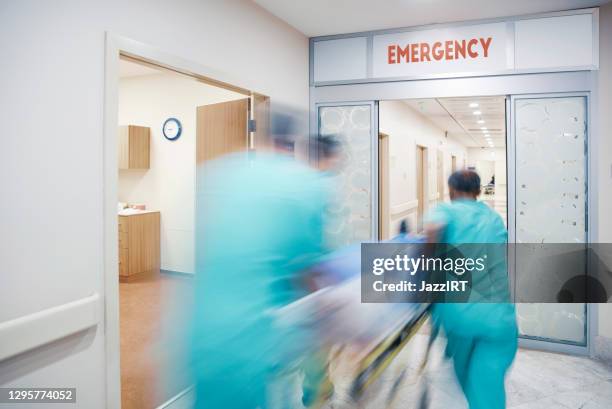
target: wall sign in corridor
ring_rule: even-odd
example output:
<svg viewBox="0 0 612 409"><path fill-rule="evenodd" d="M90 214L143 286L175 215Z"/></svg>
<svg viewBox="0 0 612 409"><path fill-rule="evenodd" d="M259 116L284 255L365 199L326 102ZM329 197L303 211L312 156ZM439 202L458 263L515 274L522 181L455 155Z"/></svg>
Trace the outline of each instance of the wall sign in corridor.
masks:
<svg viewBox="0 0 612 409"><path fill-rule="evenodd" d="M435 26L423 27L315 38L311 39L312 74L311 81L313 85L330 85L347 82L379 82L389 80L428 78L441 78L457 76L471 77L539 72L585 71L598 69L599 59L597 43L599 38L597 9L588 9L550 15L510 18L506 21L484 22L472 25L459 23L445 26Z"/></svg>

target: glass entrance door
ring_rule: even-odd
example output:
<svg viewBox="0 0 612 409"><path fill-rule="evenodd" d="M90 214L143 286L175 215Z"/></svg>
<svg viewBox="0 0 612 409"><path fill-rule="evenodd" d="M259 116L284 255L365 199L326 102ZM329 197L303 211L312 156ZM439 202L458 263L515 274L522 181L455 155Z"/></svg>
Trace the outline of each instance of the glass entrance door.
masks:
<svg viewBox="0 0 612 409"><path fill-rule="evenodd" d="M335 137L341 144L341 169L335 177L335 197L329 211L329 221L326 226L327 238L332 246L340 246L374 239L378 234L378 172L377 167L378 143L377 106L375 102L365 102L363 103L344 103L319 105L317 110L319 135Z"/></svg>
<svg viewBox="0 0 612 409"><path fill-rule="evenodd" d="M522 244L517 249L515 291L519 329L521 337L582 346L586 346L587 313L586 304L533 304L521 303L521 269L541 261L552 253L560 249L554 243L572 243L579 246L588 242L587 227L587 97L578 95L552 96L518 96L512 98L513 158L508 162L514 165L513 223L509 226L511 238L517 243L545 243L532 252ZM537 274L537 269L531 268L528 274ZM578 275L585 272L575 271Z"/></svg>

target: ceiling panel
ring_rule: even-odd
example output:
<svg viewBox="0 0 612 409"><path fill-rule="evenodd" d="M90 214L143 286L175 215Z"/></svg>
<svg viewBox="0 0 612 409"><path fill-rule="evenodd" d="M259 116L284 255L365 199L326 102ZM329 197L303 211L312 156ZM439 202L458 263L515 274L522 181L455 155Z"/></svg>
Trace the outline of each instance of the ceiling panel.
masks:
<svg viewBox="0 0 612 409"><path fill-rule="evenodd" d="M427 118L439 128L447 132L449 136L468 147L504 147L506 138L505 103L505 97L501 96L484 97L425 99L418 99L404 100L403 102Z"/></svg>
<svg viewBox="0 0 612 409"><path fill-rule="evenodd" d="M480 146L484 147L488 146L501 147L505 146L506 132L505 107L505 97L501 96L495 96L493 97L448 98L443 98L437 100L462 128L466 134L470 135L476 146Z"/></svg>
<svg viewBox="0 0 612 409"><path fill-rule="evenodd" d="M599 6L611 0L460 0L333 0L252 0L257 4L309 37L414 26L431 24L512 16Z"/></svg>

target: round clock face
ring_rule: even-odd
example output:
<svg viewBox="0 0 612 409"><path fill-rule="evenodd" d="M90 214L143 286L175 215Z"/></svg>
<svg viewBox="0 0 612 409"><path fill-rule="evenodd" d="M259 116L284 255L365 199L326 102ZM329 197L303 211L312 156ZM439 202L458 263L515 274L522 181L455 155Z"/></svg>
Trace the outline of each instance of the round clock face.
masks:
<svg viewBox="0 0 612 409"><path fill-rule="evenodd" d="M171 140L175 140L179 138L181 134L182 128L181 124L179 120L175 118L169 118L164 122L163 127L163 133L166 139Z"/></svg>

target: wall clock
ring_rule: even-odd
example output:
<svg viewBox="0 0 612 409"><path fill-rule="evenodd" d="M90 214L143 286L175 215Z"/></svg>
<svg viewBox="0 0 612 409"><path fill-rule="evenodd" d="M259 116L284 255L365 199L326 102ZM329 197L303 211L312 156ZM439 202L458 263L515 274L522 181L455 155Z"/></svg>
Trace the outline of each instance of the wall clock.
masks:
<svg viewBox="0 0 612 409"><path fill-rule="evenodd" d="M178 119L174 118L168 118L164 123L162 128L164 137L171 141L177 140L180 136L182 131L182 127L181 123Z"/></svg>

